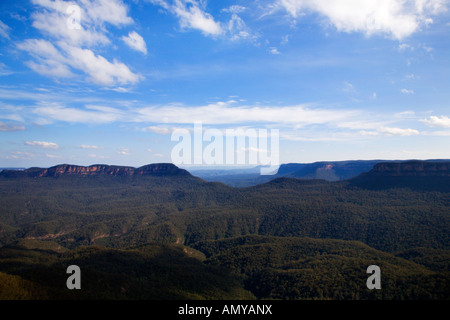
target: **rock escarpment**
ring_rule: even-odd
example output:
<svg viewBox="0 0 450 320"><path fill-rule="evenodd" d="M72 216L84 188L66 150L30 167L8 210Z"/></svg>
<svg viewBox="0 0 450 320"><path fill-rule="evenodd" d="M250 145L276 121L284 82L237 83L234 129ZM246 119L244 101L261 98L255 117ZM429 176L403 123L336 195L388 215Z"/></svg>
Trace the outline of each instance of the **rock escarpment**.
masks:
<svg viewBox="0 0 450 320"><path fill-rule="evenodd" d="M62 164L47 168L37 168L35 167L24 170L4 170L0 172L0 176L11 177L56 177L69 175L80 176L95 176L99 175L118 176L150 175L161 176L170 176L191 175L186 170L178 168L178 167L170 163L159 163L155 164L150 164L138 168L123 166L114 166L99 164L88 166L82 166L66 164Z"/></svg>

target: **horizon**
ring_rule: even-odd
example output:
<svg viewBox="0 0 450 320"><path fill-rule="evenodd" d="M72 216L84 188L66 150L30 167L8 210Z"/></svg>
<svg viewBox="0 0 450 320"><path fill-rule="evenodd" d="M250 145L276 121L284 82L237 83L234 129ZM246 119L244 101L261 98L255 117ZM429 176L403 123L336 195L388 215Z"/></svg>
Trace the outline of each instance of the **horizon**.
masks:
<svg viewBox="0 0 450 320"><path fill-rule="evenodd" d="M154 0L123 1L78 0L74 1L20 0L0 2L0 167L50 167L57 163L77 163L82 166L104 162L139 167L149 163L173 163L172 154L177 142L171 138L179 129L190 133L197 122L204 124L201 133L243 129L279 131L279 163L308 163L354 159L450 159L450 132L450 77L450 2L440 0L384 0L381 6L370 0L353 1L327 0L264 0L260 1ZM266 149L259 145L254 151L261 155ZM233 152L247 152L244 147Z"/></svg>
<svg viewBox="0 0 450 320"><path fill-rule="evenodd" d="M234 165L219 165L187 166L177 165L173 163L169 162L153 162L141 166L121 165L112 164L104 163L94 163L87 165L80 165L72 163L59 163L44 167L40 166L20 167L8 167L0 166L0 170L26 170L32 168L37 168L46 169L63 165L83 167L88 167L100 165L109 166L126 167L138 169L138 168L149 165L162 164L171 164L181 169L189 171L215 170L219 171L236 170L244 170L259 169L262 165L250 165L246 166ZM438 161L436 162L445 161L450 161L450 159L354 159L352 160L329 160L309 162L298 162L280 163L279 166L294 164L302 164L329 163L352 162L369 162L373 161L386 162L407 162L420 161L429 162Z"/></svg>

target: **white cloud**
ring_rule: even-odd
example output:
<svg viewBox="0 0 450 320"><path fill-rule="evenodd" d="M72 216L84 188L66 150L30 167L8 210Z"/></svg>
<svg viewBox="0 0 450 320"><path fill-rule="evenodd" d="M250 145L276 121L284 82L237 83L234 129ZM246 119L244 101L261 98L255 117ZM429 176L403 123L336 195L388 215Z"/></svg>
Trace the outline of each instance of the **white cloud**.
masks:
<svg viewBox="0 0 450 320"><path fill-rule="evenodd" d="M94 145L80 145L79 148L84 149L100 149L101 147Z"/></svg>
<svg viewBox="0 0 450 320"><path fill-rule="evenodd" d="M245 40L256 41L259 37L258 33L253 33L248 27L242 18L240 17L235 13L233 13L230 20L229 20L226 28L227 30L227 35L229 39L234 41L237 40Z"/></svg>
<svg viewBox="0 0 450 320"><path fill-rule="evenodd" d="M115 88L111 88L111 90L122 93L128 93L132 91L128 88L120 87L120 86Z"/></svg>
<svg viewBox="0 0 450 320"><path fill-rule="evenodd" d="M122 39L129 47L144 54L147 54L147 49L146 44L142 36L140 36L137 32L133 31L129 33L127 37L123 36Z"/></svg>
<svg viewBox="0 0 450 320"><path fill-rule="evenodd" d="M370 131L366 130L363 130L359 131L359 134L363 136L378 136L379 134L379 132L377 131Z"/></svg>
<svg viewBox="0 0 450 320"><path fill-rule="evenodd" d="M227 21L220 22L215 20L215 18L205 10L206 1L200 0L174 0L170 1L162 0L149 0L153 3L162 7L178 17L181 28L186 29L193 29L201 31L204 34L216 38L220 36L233 41L240 40L244 40L255 41L259 38L259 34L252 32L248 27L244 21L238 14L244 12L247 8L239 5L235 5L222 9L222 12L231 14L231 18Z"/></svg>
<svg viewBox="0 0 450 320"><path fill-rule="evenodd" d="M126 6L122 0L80 0L81 5L80 6L87 15L87 16L93 24L100 24L107 23L111 24L115 26L127 25L132 23L133 19L128 16L128 10Z"/></svg>
<svg viewBox="0 0 450 320"><path fill-rule="evenodd" d="M410 49L408 50L413 50L414 48L410 45L405 43L401 43L400 45L399 43L398 50L400 51L404 51Z"/></svg>
<svg viewBox="0 0 450 320"><path fill-rule="evenodd" d="M280 53L276 47L270 47L269 50L270 53L276 55L280 54Z"/></svg>
<svg viewBox="0 0 450 320"><path fill-rule="evenodd" d="M129 84L134 84L143 78L140 75L133 73L125 64L115 60L111 63L102 56L96 54L92 51L88 49L84 49L77 47L65 46L65 51L68 56L70 66L82 71L88 75L90 80L91 80L95 83L104 85Z"/></svg>
<svg viewBox="0 0 450 320"><path fill-rule="evenodd" d="M95 52L99 47L111 44L107 28L109 24L118 27L130 24L134 21L127 14L127 7L119 0L80 0L77 6L80 10L80 28L76 29L67 27L69 16L66 11L69 5L76 5L75 2L57 0L53 1L45 0L33 0L33 4L37 5L37 10L30 15L33 21L32 25L42 33L50 38L49 40L37 39L29 39L17 44L17 48L29 53L34 59L25 63L36 72L43 75L58 78L74 77L77 73L86 74L89 80L96 84L111 86L137 83L143 77L131 71L124 63L114 59L110 61ZM133 49L143 50L141 40L136 36ZM132 38L134 33L130 33Z"/></svg>
<svg viewBox="0 0 450 320"><path fill-rule="evenodd" d="M25 145L30 146L34 146L42 148L51 149L58 149L59 147L56 143L43 141L25 141Z"/></svg>
<svg viewBox="0 0 450 320"><path fill-rule="evenodd" d="M231 5L230 7L222 9L223 12L233 13L237 14L245 11L247 8L243 6L237 5Z"/></svg>
<svg viewBox="0 0 450 320"><path fill-rule="evenodd" d="M11 28L4 23L0 20L0 37L7 38L5 39L10 39L9 35Z"/></svg>
<svg viewBox="0 0 450 320"><path fill-rule="evenodd" d="M167 135L172 133L173 131L174 130L169 128L163 127L152 126L145 128L145 130L153 132L157 134L163 135Z"/></svg>
<svg viewBox="0 0 450 320"><path fill-rule="evenodd" d="M117 26L132 24L133 20L127 14L127 9L121 0L80 0L80 2L55 0L54 1L42 0L32 0L33 4L37 5L40 10L36 11L31 15L33 20L33 26L42 32L53 37L58 40L62 40L68 44L77 46L88 45L108 44L110 41L107 35L106 28L106 24ZM76 6L80 12L80 29L67 28L67 21L70 16L67 11L69 6Z"/></svg>
<svg viewBox="0 0 450 320"><path fill-rule="evenodd" d="M431 116L427 119L420 120L423 122L427 124L428 126L433 127L437 127L450 128L450 118L445 116L437 117L439 116Z"/></svg>
<svg viewBox="0 0 450 320"><path fill-rule="evenodd" d="M205 34L215 36L220 34L223 32L222 28L219 23L217 23L211 15L200 8L198 2L194 0L175 0L173 5L169 7L173 13L180 19L179 23L182 28L195 29L202 31Z"/></svg>
<svg viewBox="0 0 450 320"><path fill-rule="evenodd" d="M345 32L361 32L369 36L375 34L386 34L393 38L400 40L405 38L411 35L422 27L432 23L431 17L440 13L446 10L445 0L279 0L277 4L295 18L306 12L311 12L318 13L326 18L328 22L334 26L337 30Z"/></svg>
<svg viewBox="0 0 450 320"><path fill-rule="evenodd" d="M74 76L69 65L69 60L61 54L61 53L51 42L40 39L28 39L17 44L17 48L29 52L35 59L35 61L27 61L28 66L38 73L43 75L61 78Z"/></svg>
<svg viewBox="0 0 450 320"><path fill-rule="evenodd" d="M410 118L415 117L415 112L410 110L406 111L405 111L397 113L394 114L394 117L399 118Z"/></svg>
<svg viewBox="0 0 450 320"><path fill-rule="evenodd" d="M408 128L408 129L395 128L389 127L382 127L378 130L381 132L390 135L407 136L416 135L420 134L418 130Z"/></svg>
<svg viewBox="0 0 450 320"><path fill-rule="evenodd" d="M121 111L113 108L109 108L107 112L100 110L96 110L92 108L87 110L83 109L73 108L61 106L59 104L52 103L48 104L44 104L33 109L33 113L50 122L57 121L62 121L72 123L110 123L121 120L124 117Z"/></svg>
<svg viewBox="0 0 450 320"><path fill-rule="evenodd" d="M299 127L314 124L319 124L336 123L360 114L360 111L352 110L340 110L312 108L308 105L284 106L233 106L231 102L221 102L202 106L195 106L191 107L179 105L154 106L135 109L136 114L132 116L134 121L142 122L190 124L197 122L201 122L205 124L240 124L244 123L287 124Z"/></svg>
<svg viewBox="0 0 450 320"><path fill-rule="evenodd" d="M131 151L127 148L120 148L117 153L117 154L122 155L128 155L130 152Z"/></svg>
<svg viewBox="0 0 450 320"><path fill-rule="evenodd" d="M67 27L68 16L65 12L53 11L44 10L44 11L35 12L31 16L33 20L32 26L46 35L51 37L59 41L63 41L71 45L81 46L86 45L90 46L95 45L105 45L111 42L104 32L98 31L93 27L89 27L86 22L86 14L81 16L82 17L81 22L83 22L80 29L72 29ZM64 7L62 3L61 7ZM68 7L67 3L65 7Z"/></svg>
<svg viewBox="0 0 450 320"><path fill-rule="evenodd" d="M401 93L406 94L414 94L414 90L407 89L403 88L402 90L401 88Z"/></svg>

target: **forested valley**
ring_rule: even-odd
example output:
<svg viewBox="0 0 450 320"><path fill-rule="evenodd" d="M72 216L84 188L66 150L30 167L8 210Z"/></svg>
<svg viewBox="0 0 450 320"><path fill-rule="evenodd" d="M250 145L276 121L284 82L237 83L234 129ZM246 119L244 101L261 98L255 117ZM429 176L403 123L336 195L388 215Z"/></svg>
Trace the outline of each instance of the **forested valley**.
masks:
<svg viewBox="0 0 450 320"><path fill-rule="evenodd" d="M0 299L296 299L335 299L339 300L382 299L450 299L450 219L450 181L448 177L382 177L360 176L354 179L333 182L315 179L278 178L266 183L250 187L235 188L216 182L208 182L189 174L170 174L161 175L99 175L91 176L69 175L39 177L0 175ZM82 271L82 290L68 290L66 286L68 265L78 265ZM382 290L368 290L366 268L371 265L379 265L382 277Z"/></svg>

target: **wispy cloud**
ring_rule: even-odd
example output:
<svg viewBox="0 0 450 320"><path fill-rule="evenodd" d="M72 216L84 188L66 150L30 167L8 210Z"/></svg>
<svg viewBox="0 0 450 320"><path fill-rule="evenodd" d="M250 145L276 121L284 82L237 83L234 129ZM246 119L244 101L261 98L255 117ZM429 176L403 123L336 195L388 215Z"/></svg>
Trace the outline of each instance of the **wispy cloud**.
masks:
<svg viewBox="0 0 450 320"><path fill-rule="evenodd" d="M218 21L209 13L205 10L206 1L198 0L150 0L151 2L164 8L176 16L179 20L180 27L184 30L200 30L204 35L216 38L222 37L233 41L242 40L248 40L254 42L259 38L259 34L251 31L243 19L238 15L246 10L246 7L235 5L222 9L222 12L230 14L230 18L224 21Z"/></svg>
<svg viewBox="0 0 450 320"><path fill-rule="evenodd" d="M402 90L401 88L401 93L406 94L410 94L408 95L414 94L414 90L407 89L403 88Z"/></svg>
<svg viewBox="0 0 450 320"><path fill-rule="evenodd" d="M0 123L0 131L4 132L19 131L26 130L25 126L21 125L12 125L1 122Z"/></svg>
<svg viewBox="0 0 450 320"><path fill-rule="evenodd" d="M55 121L61 121L71 123L110 123L122 120L124 114L120 110L108 107L109 108L101 108L93 106L88 106L84 109L67 107L54 103L46 104L42 103L41 105L33 109L33 113L41 118L46 120L51 123Z"/></svg>
<svg viewBox="0 0 450 320"><path fill-rule="evenodd" d="M130 152L131 151L127 148L120 148L117 152L117 154L122 155L128 155Z"/></svg>
<svg viewBox="0 0 450 320"><path fill-rule="evenodd" d="M357 136L408 136L420 134L417 129L403 126L404 121L413 121L417 118L412 111L372 115L359 109L350 109L334 108L312 103L282 106L264 105L240 105L236 100L228 100L205 105L191 106L180 104L172 104L153 106L134 105L130 108L124 109L101 105L85 105L81 107L73 107L65 106L59 103L40 103L30 110L30 114L23 116L30 121L37 122L43 125L58 122L93 124L127 123L142 124L152 124L143 127L142 131L152 132L161 135L170 135L177 127L190 126L199 121L204 125L220 127L229 126L253 126L283 128L288 131L315 132L332 130L334 132L349 133L340 137L347 139ZM432 117L422 121L431 126L440 124L444 126L449 120L445 117ZM88 149L94 149L98 146L80 145L79 148Z"/></svg>
<svg viewBox="0 0 450 320"><path fill-rule="evenodd" d="M58 149L59 147L56 143L43 141L25 141L25 145L29 146L33 146L42 148L51 149Z"/></svg>
<svg viewBox="0 0 450 320"><path fill-rule="evenodd" d="M58 155L48 154L46 154L46 157L52 159L61 159L62 157Z"/></svg>
<svg viewBox="0 0 450 320"><path fill-rule="evenodd" d="M79 145L79 148L84 149L95 149L93 150L101 149L101 147L94 145Z"/></svg>
<svg viewBox="0 0 450 320"><path fill-rule="evenodd" d="M10 34L11 29L10 27L0 20L0 37L7 38L5 39L10 39L9 32Z"/></svg>
<svg viewBox="0 0 450 320"><path fill-rule="evenodd" d="M9 153L11 154L5 158L12 159L31 159L35 157L35 154L30 153L28 152L14 151Z"/></svg>
<svg viewBox="0 0 450 320"><path fill-rule="evenodd" d="M344 83L344 87L343 87L342 91L347 93L351 93L353 94L357 92L353 84L349 82L345 81Z"/></svg>
<svg viewBox="0 0 450 320"><path fill-rule="evenodd" d="M147 121L165 123L191 124L195 122L201 122L207 124L244 124L242 123L287 124L294 125L298 127L314 124L322 124L341 121L360 114L360 111L354 110L336 110L321 108L315 108L308 104L292 106L233 106L234 102L229 101L201 106L191 106L175 105L143 107L135 110L134 121L139 122L143 122Z"/></svg>
<svg viewBox="0 0 450 320"><path fill-rule="evenodd" d="M170 4L166 1L157 1L157 3L161 5L176 15L179 19L180 26L184 29L196 29L202 31L204 34L214 36L220 35L223 31L223 30L219 23L215 21L211 14L207 13L204 9L200 7L201 3L194 0L175 0Z"/></svg>
<svg viewBox="0 0 450 320"><path fill-rule="evenodd" d="M165 135L171 134L174 130L174 128L170 128L157 126L150 126L144 129L146 131L150 131L156 133L156 134Z"/></svg>

